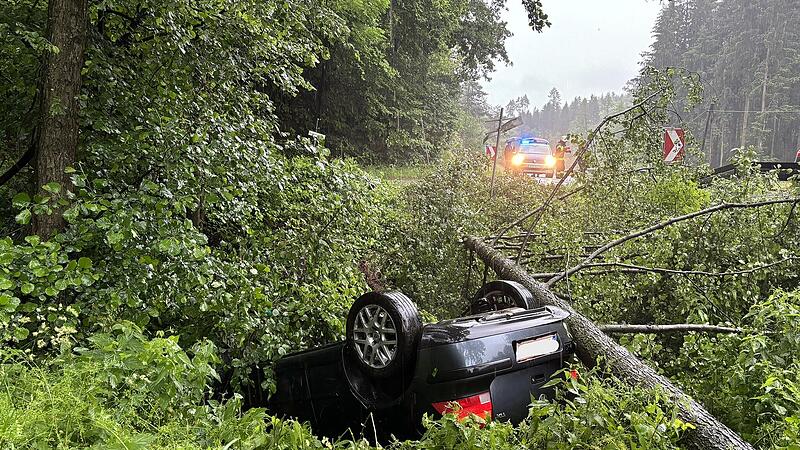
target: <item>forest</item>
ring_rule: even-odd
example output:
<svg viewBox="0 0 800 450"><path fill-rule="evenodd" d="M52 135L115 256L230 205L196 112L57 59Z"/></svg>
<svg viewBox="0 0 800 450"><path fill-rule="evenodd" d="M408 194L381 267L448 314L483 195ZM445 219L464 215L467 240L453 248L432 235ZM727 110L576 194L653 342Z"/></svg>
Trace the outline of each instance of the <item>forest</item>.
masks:
<svg viewBox="0 0 800 450"><path fill-rule="evenodd" d="M800 88L798 50L800 13L792 0L756 1L737 1L676 0L668 3L659 16L654 28L655 41L643 60L645 64L659 68L681 67L694 72L702 79L706 89L705 99L684 117L677 111L674 120L685 122L698 138L705 136L705 153L709 163L717 167L729 162L734 155L732 149L755 146L763 160L793 161L800 144ZM705 132L706 121L710 121L709 131Z"/></svg>
<svg viewBox="0 0 800 450"><path fill-rule="evenodd" d="M704 145L704 153L708 163L715 167L729 163L735 155L734 149L755 146L761 160L793 161L800 146L800 90L797 25L800 21L797 9L790 0L761 1L744 1L674 0L665 3L654 26L654 41L641 62L644 68L682 68L695 73L705 87L704 100L685 112L683 99L676 100L668 126L683 125ZM563 102L558 89L554 86L545 105L531 107L527 96L511 100L505 107L509 117L520 115L526 124L523 130L553 140L572 132L587 132L604 117L630 103L630 92L604 94ZM648 73L644 69L639 77L646 78ZM636 82L625 88L635 90Z"/></svg>
<svg viewBox="0 0 800 450"><path fill-rule="evenodd" d="M510 101L504 108L507 117L521 117L523 125L517 132L524 134L530 134L544 137L552 142L556 142L564 136L574 132L581 133L591 129L599 123L607 116L624 109L631 104L632 96L625 94L608 93L597 96L593 95L588 98L576 97L571 101L563 101L557 88L553 88L549 93L547 102L542 106L531 109L529 99L525 96Z"/></svg>
<svg viewBox="0 0 800 450"><path fill-rule="evenodd" d="M175 449L518 449L638 449L727 448L717 434L733 438L731 448L800 449L800 184L754 170L751 162L770 157L787 160L798 144L798 64L800 8L790 0L665 1L654 29L655 42L624 94L601 94L565 102L555 87L541 109L522 96L505 105L488 105L481 81L509 59L504 44L511 34L502 17L506 1L462 0L5 0L0 5L0 363L0 448ZM272 414L265 400L277 390L274 363L288 354L338 341L345 335L347 310L367 290L398 289L413 299L426 323L458 316L482 281L502 277L497 261L480 254L489 243L536 282L534 287L574 309L574 324L598 324L630 357L611 353L572 361L547 382L556 392L554 399L532 398L527 418L518 425L450 414L423 419L425 431L418 439L378 442L376 427L332 438L319 436L308 424ZM524 119L523 131L554 138L569 133L584 163L570 185L546 184L499 170L495 180L483 150L484 121L495 117L499 106ZM686 163L667 165L662 162L662 134L666 124L688 129ZM680 398L658 383L633 383L619 361L639 364L686 395ZM532 30L548 32L547 1L522 0ZM719 421L717 431L685 414L690 399ZM630 325L679 325L677 332L614 332ZM719 160L736 164L732 178L708 177ZM581 340L578 355L595 354ZM706 116L713 124L703 140ZM385 175L403 169L401 180Z"/></svg>

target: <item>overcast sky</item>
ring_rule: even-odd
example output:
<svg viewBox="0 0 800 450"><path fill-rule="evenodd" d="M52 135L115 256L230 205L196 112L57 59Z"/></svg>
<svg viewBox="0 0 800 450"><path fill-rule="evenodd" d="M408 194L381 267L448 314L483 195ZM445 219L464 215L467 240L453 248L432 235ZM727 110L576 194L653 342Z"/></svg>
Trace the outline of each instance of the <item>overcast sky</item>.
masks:
<svg viewBox="0 0 800 450"><path fill-rule="evenodd" d="M547 101L547 93L555 86L566 101L574 97L622 90L626 82L637 74L642 51L647 50L652 41L651 31L661 4L658 0L543 0L543 6L553 25L540 33L533 32L528 26L526 13L520 0L507 0L508 11L503 16L514 35L505 42L513 66L499 65L491 80L483 83L490 104L502 106L510 100L527 94L532 106L540 106Z"/></svg>

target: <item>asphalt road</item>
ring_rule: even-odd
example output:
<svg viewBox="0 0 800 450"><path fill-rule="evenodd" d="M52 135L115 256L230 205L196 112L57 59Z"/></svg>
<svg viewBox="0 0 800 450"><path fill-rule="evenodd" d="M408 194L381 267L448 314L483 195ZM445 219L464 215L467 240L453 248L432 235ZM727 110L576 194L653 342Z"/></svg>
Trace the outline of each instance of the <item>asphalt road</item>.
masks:
<svg viewBox="0 0 800 450"><path fill-rule="evenodd" d="M531 176L531 178L541 184L546 185L555 185L559 182L560 178L544 177L537 177ZM576 180L570 176L565 180L564 185L568 185L574 182Z"/></svg>

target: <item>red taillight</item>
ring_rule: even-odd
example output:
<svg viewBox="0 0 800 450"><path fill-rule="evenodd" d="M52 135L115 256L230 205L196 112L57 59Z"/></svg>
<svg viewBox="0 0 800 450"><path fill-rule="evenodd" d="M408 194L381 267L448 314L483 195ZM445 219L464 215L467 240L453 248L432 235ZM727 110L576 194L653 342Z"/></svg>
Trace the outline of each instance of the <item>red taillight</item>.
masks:
<svg viewBox="0 0 800 450"><path fill-rule="evenodd" d="M432 403L432 405L437 412L443 415L449 413L455 413L460 420L474 414L485 419L491 418L492 414L492 405L490 392L485 392L474 396L448 401Z"/></svg>

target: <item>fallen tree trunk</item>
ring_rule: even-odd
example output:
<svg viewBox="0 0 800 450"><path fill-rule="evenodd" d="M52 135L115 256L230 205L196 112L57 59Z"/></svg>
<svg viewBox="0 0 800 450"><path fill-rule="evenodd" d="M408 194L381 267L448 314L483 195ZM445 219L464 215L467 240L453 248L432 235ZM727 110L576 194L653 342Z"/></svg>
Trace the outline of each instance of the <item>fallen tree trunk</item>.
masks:
<svg viewBox="0 0 800 450"><path fill-rule="evenodd" d="M651 367L644 363L601 331L594 323L576 311L565 301L555 296L552 291L529 275L524 269L480 239L468 236L463 243L476 254L502 278L519 282L530 290L539 305L550 305L558 307L571 313L567 321L577 345L577 354L583 363L593 367L600 356L604 358L604 363L614 375L634 386L657 388L668 394L680 410L682 420L692 423L696 428L688 431L684 438L687 445L696 449L753 449L752 446L706 411L703 407Z"/></svg>
<svg viewBox="0 0 800 450"><path fill-rule="evenodd" d="M719 334L737 334L743 331L739 328L727 327L703 324L675 324L653 325L619 324L606 324L604 325L597 325L599 329L606 333L631 334L668 334L673 333L696 332Z"/></svg>

